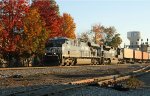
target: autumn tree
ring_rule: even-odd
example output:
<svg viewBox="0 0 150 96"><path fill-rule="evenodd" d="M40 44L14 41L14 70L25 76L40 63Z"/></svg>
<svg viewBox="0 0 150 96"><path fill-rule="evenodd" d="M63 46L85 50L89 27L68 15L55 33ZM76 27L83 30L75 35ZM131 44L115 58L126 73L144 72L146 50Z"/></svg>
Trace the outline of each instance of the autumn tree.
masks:
<svg viewBox="0 0 150 96"><path fill-rule="evenodd" d="M120 36L116 31L115 27L111 26L110 27L106 27L102 25L98 24L94 24L96 25L92 26L92 32L96 33L95 34L94 39L96 43L100 44L104 44L110 46L117 47L121 44L122 40L120 37Z"/></svg>
<svg viewBox="0 0 150 96"><path fill-rule="evenodd" d="M90 41L89 34L89 32L84 32L82 33L81 33L80 37L78 39L83 42L87 42Z"/></svg>
<svg viewBox="0 0 150 96"><path fill-rule="evenodd" d="M0 54L2 54L2 48L3 38L3 34L2 29L3 31L3 27L0 23Z"/></svg>
<svg viewBox="0 0 150 96"><path fill-rule="evenodd" d="M40 15L43 21L45 21L46 25L44 26L46 26L46 30L49 31L49 37L51 37L49 38L58 36L62 35L61 30L61 23L62 25L61 21L62 23L61 16L59 14L59 8L55 1L53 0L34 0L32 4L32 7L34 7L38 8Z"/></svg>
<svg viewBox="0 0 150 96"><path fill-rule="evenodd" d="M75 32L76 24L75 24L73 19L70 14L64 13L62 17L62 36L65 37L71 38L74 39L76 38Z"/></svg>
<svg viewBox="0 0 150 96"><path fill-rule="evenodd" d="M27 50L31 52L29 53L33 52L37 53L42 54L44 53L45 43L48 37L48 33L45 29L45 22L43 21L42 20L37 8L30 8L29 12L26 15L24 19L24 38L21 42L22 46L20 47L24 48L23 51Z"/></svg>
<svg viewBox="0 0 150 96"><path fill-rule="evenodd" d="M103 39L102 35L104 31L104 26L99 24L95 24L94 26L93 24L91 31L95 33L94 34L93 40L96 44L97 43L101 45L103 42L100 41Z"/></svg>
<svg viewBox="0 0 150 96"><path fill-rule="evenodd" d="M1 46L3 50L8 51L15 51L16 49L16 45L20 38L20 35L23 31L23 24L22 20L27 12L29 7L28 4L27 0L1 0L0 3L0 22L3 27L3 29L1 31Z"/></svg>

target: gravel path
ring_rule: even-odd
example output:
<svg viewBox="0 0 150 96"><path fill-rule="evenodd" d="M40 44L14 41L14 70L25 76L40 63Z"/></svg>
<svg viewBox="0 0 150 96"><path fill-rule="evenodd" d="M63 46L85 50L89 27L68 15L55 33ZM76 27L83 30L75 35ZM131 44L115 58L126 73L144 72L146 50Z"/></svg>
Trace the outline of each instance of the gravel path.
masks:
<svg viewBox="0 0 150 96"><path fill-rule="evenodd" d="M25 89L29 86L39 86L50 85L54 85L69 82L75 81L83 79L93 78L108 75L112 75L121 73L125 73L133 71L133 70L141 68L143 66L147 66L145 65L109 65L95 66L91 66L87 65L89 66L78 66L68 67L70 66L62 67L52 67L34 68L29 68L13 70L0 70L0 90L1 94L5 89L6 94L9 91L16 90L21 89L19 90ZM20 74L18 75L23 77L20 78L12 77L12 76ZM91 96L90 94L89 96Z"/></svg>
<svg viewBox="0 0 150 96"><path fill-rule="evenodd" d="M132 71L133 68L133 70L141 67L142 66L146 66L144 65L99 65L95 66L97 65L94 66L90 65L92 66L88 65L87 66L85 65L83 66L70 66L58 67L60 66L54 67L45 67L31 68L33 67L29 68L22 69L6 70L0 70L0 76L3 75L9 75L7 76L12 75L19 74L25 76L33 75L41 73L46 74L62 74L71 73L69 74L76 73L81 73L95 71L99 71L103 70L114 69L124 73L122 69L126 69L127 73L128 71Z"/></svg>
<svg viewBox="0 0 150 96"><path fill-rule="evenodd" d="M150 88L148 89L141 89L126 91L119 91L111 89L108 89L99 87L87 86L89 87L81 88L79 89L66 91L62 93L59 93L52 96L150 96Z"/></svg>

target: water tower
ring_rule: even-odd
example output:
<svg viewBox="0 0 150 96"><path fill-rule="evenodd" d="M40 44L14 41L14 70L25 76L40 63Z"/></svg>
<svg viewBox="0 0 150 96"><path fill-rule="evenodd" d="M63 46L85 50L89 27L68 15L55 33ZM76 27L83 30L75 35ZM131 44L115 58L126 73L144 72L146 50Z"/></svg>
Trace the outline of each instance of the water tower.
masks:
<svg viewBox="0 0 150 96"><path fill-rule="evenodd" d="M130 42L130 46L129 47L134 49L138 48L140 39L141 37L141 35L139 31L129 31L131 32L127 32L127 38L128 38Z"/></svg>

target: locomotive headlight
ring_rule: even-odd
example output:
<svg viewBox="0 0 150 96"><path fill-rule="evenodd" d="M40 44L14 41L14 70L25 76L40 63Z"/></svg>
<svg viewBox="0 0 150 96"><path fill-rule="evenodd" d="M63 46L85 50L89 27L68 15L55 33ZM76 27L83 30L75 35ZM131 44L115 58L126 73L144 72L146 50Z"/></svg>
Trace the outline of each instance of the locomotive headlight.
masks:
<svg viewBox="0 0 150 96"><path fill-rule="evenodd" d="M51 53L54 53L54 49L51 49Z"/></svg>

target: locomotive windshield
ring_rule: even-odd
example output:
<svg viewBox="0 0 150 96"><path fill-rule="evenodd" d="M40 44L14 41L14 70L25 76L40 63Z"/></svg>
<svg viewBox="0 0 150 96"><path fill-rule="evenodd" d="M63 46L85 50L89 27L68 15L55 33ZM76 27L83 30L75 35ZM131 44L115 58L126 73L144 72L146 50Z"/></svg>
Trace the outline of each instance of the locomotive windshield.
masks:
<svg viewBox="0 0 150 96"><path fill-rule="evenodd" d="M46 47L62 47L62 44L66 43L64 42L68 40L66 39L52 39L50 40L46 43Z"/></svg>

